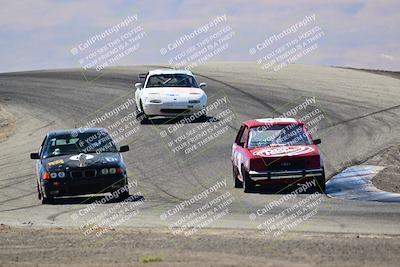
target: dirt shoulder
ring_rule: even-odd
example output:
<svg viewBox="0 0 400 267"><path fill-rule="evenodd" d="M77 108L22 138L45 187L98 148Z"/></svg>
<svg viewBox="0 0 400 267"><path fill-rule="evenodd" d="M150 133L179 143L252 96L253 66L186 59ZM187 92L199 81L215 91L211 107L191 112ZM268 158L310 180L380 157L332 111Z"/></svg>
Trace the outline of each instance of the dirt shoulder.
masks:
<svg viewBox="0 0 400 267"><path fill-rule="evenodd" d="M394 144L393 146L384 151L380 154L373 157L366 162L366 164L384 166L387 167L376 176L372 180L373 184L379 189L389 192L400 193L400 144ZM400 72L393 71L377 70L364 69L346 68L349 69L387 76L397 79L400 79Z"/></svg>
<svg viewBox="0 0 400 267"><path fill-rule="evenodd" d="M368 160L365 164L384 166L387 167L372 179L373 184L379 189L389 192L400 193L400 144L395 144L381 153L378 154Z"/></svg>
<svg viewBox="0 0 400 267"><path fill-rule="evenodd" d="M34 228L13 228L2 225L0 229L0 266L49 266L127 266L146 265L146 261L151 262L150 266L293 266L360 266L397 266L400 259L398 248L400 244L400 236L359 236L355 234L316 234L290 233L279 238L265 237L255 230L210 230L204 229L192 236L187 237L173 235L166 229L119 229L105 234L99 238L87 238L77 229L69 228L65 229L59 228L46 229Z"/></svg>
<svg viewBox="0 0 400 267"><path fill-rule="evenodd" d="M0 104L0 142L4 141L15 132L16 126L16 122L15 118L11 113L6 110L5 105Z"/></svg>

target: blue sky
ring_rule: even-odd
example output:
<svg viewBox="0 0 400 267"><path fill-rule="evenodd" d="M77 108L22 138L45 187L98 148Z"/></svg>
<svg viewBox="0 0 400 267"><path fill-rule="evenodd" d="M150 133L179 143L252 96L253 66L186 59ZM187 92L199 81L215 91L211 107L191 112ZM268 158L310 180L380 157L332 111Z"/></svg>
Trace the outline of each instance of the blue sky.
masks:
<svg viewBox="0 0 400 267"><path fill-rule="evenodd" d="M320 26L325 36L319 40L318 49L300 59L297 63L330 66L330 65L395 70L400 70L399 31L397 27L400 23L400 0L366 0L362 1L344 0L323 1L317 0L258 0L241 1L235 0L203 1L195 0L113 1L21 0L3 2L0 12L0 72L41 69L80 67L79 57L72 55L70 50L89 38L120 22L128 16L138 15L137 25L142 26L147 36L140 41L140 49L134 53L121 59L116 65L126 65L166 63L169 58L160 54L160 49L184 34L192 31L217 16L226 14L227 18L226 24L234 30L235 35L230 41L229 48L212 59L219 61L256 61L256 57L249 54L249 49L272 35L280 32L308 15L316 14L316 25Z"/></svg>

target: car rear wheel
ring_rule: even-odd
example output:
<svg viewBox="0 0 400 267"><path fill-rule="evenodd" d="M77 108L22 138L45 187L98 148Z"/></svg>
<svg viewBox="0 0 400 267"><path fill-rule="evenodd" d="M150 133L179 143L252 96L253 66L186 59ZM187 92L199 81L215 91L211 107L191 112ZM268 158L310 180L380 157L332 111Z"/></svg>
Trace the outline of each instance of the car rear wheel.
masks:
<svg viewBox="0 0 400 267"><path fill-rule="evenodd" d="M253 192L255 187L254 183L250 178L249 174L247 172L244 168L242 168L243 184L244 192L246 193Z"/></svg>
<svg viewBox="0 0 400 267"><path fill-rule="evenodd" d="M239 174L236 167L234 165L233 167L233 176L235 188L243 188L243 182L238 179L238 174Z"/></svg>

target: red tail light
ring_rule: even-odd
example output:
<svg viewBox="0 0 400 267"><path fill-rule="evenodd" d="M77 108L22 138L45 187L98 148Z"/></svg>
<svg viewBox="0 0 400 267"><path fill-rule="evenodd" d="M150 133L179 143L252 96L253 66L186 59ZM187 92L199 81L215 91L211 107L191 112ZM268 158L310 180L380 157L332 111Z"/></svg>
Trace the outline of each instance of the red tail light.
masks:
<svg viewBox="0 0 400 267"><path fill-rule="evenodd" d="M122 174L123 172L121 168L116 168L116 174Z"/></svg>
<svg viewBox="0 0 400 267"><path fill-rule="evenodd" d="M320 165L320 157L318 156L312 156L314 157L310 157L306 159L305 164L306 168L318 168L322 167Z"/></svg>
<svg viewBox="0 0 400 267"><path fill-rule="evenodd" d="M44 180L50 180L50 176L48 172L45 172L42 177Z"/></svg>

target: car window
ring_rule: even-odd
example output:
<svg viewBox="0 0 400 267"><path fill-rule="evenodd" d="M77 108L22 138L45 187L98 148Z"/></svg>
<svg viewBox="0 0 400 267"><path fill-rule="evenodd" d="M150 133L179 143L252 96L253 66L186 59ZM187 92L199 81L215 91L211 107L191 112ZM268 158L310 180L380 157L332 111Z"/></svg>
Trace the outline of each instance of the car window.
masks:
<svg viewBox="0 0 400 267"><path fill-rule="evenodd" d="M249 137L248 146L250 148L256 147L275 146L285 146L289 145L293 146L298 145L311 145L312 143L309 137L305 131L303 125L289 125L287 126L282 126L260 127L255 127L251 129Z"/></svg>
<svg viewBox="0 0 400 267"><path fill-rule="evenodd" d="M249 128L245 127L242 135L240 141L240 143L244 145L245 144L248 133L248 129Z"/></svg>
<svg viewBox="0 0 400 267"><path fill-rule="evenodd" d="M50 137L47 142L44 148L44 152L43 156L44 158L56 156L73 154L86 153L96 153L113 152L117 152L117 149L114 143L108 133L104 131L100 131L98 132L88 132L80 133L76 136L73 137L69 134L64 134Z"/></svg>
<svg viewBox="0 0 400 267"><path fill-rule="evenodd" d="M235 142L239 145L243 147L245 143L247 134L248 134L248 128L245 126L241 126L241 127L235 140Z"/></svg>
<svg viewBox="0 0 400 267"><path fill-rule="evenodd" d="M41 157L43 154L43 149L47 139L47 135L43 140L40 146L39 151L40 152L38 152Z"/></svg>
<svg viewBox="0 0 400 267"><path fill-rule="evenodd" d="M193 76L184 74L161 74L159 75L153 75L149 77L146 86L146 88L150 87L193 87L198 88L197 82Z"/></svg>

